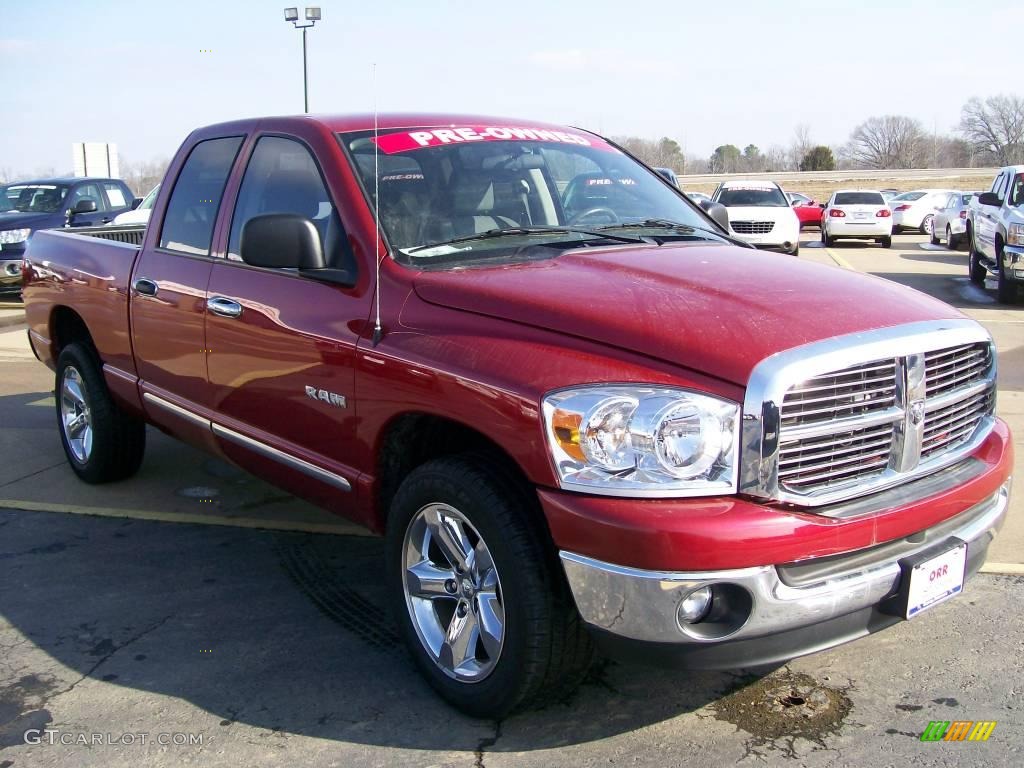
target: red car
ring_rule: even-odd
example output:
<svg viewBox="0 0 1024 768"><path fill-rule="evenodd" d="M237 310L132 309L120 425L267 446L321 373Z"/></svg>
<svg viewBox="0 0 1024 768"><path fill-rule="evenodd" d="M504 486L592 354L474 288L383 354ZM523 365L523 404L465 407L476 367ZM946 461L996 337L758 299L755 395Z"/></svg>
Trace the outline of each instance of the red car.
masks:
<svg viewBox="0 0 1024 768"><path fill-rule="evenodd" d="M678 191L597 135L566 127L482 117L404 115L256 118L203 128L189 135L168 169L147 227L36 232L22 268L32 350L55 372L57 426L68 463L85 483L126 479L141 465L147 422L384 535L387 599L417 667L442 696L471 715L491 718L564 692L583 678L595 641L610 651L704 669L770 664L863 637L956 596L979 566L1006 513L1013 449L1007 425L994 415L996 360L990 334L955 308L896 283L745 247ZM327 674L345 659L309 659ZM930 632L951 632L949 622L935 622Z"/></svg>
<svg viewBox="0 0 1024 768"><path fill-rule="evenodd" d="M823 210L824 206L818 203L811 198L801 193L787 193L787 195L800 223L800 228L810 225L815 226L820 228Z"/></svg>

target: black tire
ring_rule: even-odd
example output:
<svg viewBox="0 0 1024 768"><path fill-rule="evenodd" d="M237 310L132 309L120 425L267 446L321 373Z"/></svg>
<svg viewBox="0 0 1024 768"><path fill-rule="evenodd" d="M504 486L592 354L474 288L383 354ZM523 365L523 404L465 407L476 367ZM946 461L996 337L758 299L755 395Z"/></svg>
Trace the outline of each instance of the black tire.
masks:
<svg viewBox="0 0 1024 768"><path fill-rule="evenodd" d="M125 479L137 471L144 456L145 444L145 427L144 422L120 408L112 399L103 377L100 363L91 347L78 343L71 343L62 350L57 360L55 386L56 410L61 441L69 464L78 477L87 483L96 484ZM77 402L65 389L65 384L69 382L78 386L84 405L81 409L85 417L84 422L91 435L87 451L85 445L73 448L74 438L64 419L66 404L73 405Z"/></svg>
<svg viewBox="0 0 1024 768"><path fill-rule="evenodd" d="M788 253L788 255L790 255L794 257L799 257L799 245L798 245L794 247Z"/></svg>
<svg viewBox="0 0 1024 768"><path fill-rule="evenodd" d="M892 236L887 236L880 238L878 241L882 247L887 249L892 247Z"/></svg>
<svg viewBox="0 0 1024 768"><path fill-rule="evenodd" d="M950 250L958 250L960 245L960 240L959 236L953 234L950 226L947 225L946 230L946 238L947 248Z"/></svg>
<svg viewBox="0 0 1024 768"><path fill-rule="evenodd" d="M932 234L932 229L931 225L934 220L934 216L931 213L923 218L921 223L919 227L919 232L922 234Z"/></svg>
<svg viewBox="0 0 1024 768"><path fill-rule="evenodd" d="M997 299L999 303L1006 304L1015 304L1018 298L1019 286L1020 285L1006 277L1003 260L1002 248L997 244L996 258L997 260Z"/></svg>
<svg viewBox="0 0 1024 768"><path fill-rule="evenodd" d="M836 238L827 234L826 230L823 225L821 232L821 241L825 247L831 247L836 243Z"/></svg>
<svg viewBox="0 0 1024 768"><path fill-rule="evenodd" d="M981 260L981 254L977 251L972 232L969 228L967 232L969 255L969 277L971 282L979 287L983 287L987 274L987 270Z"/></svg>
<svg viewBox="0 0 1024 768"><path fill-rule="evenodd" d="M593 656L592 642L577 611L553 547L546 540L546 527L533 492L509 472L502 471L500 461L484 461L469 454L436 459L418 467L402 482L390 508L386 537L388 597L398 625L416 665L433 688L452 705L472 717L500 719L512 711L567 695L582 681ZM498 574L504 619L503 643L486 676L471 683L455 679L421 640L412 616L411 600L407 600L405 582L407 534L425 509L439 503L457 511L473 527L485 544Z"/></svg>

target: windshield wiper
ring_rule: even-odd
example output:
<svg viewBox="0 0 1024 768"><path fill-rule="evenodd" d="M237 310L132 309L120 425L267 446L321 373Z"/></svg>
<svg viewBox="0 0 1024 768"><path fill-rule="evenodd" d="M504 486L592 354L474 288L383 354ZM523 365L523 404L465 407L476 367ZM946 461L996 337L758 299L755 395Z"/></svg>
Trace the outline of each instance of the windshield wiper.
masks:
<svg viewBox="0 0 1024 768"><path fill-rule="evenodd" d="M606 232L563 226L518 226L512 227L491 229L483 232L459 237L444 241L417 246L404 251L409 254L438 247L474 241L518 235L523 235L559 233L582 234L597 238L613 240L628 243L640 243L645 242L642 237L631 236L613 235Z"/></svg>
<svg viewBox="0 0 1024 768"><path fill-rule="evenodd" d="M685 224L666 219L652 218L641 222L625 224L608 225L598 228L602 231L614 229L662 229L689 234L700 232L709 234L726 241L745 247L753 247L748 243L725 233L701 226Z"/></svg>

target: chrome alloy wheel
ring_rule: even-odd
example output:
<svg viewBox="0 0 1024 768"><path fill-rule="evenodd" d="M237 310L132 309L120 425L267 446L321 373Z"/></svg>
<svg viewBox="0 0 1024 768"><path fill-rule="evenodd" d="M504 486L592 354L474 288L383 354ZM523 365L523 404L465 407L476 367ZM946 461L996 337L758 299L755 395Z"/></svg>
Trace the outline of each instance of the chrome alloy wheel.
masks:
<svg viewBox="0 0 1024 768"><path fill-rule="evenodd" d="M93 433L90 408L87 399L87 392L80 373L74 366L67 366L64 371L60 394L61 425L68 446L78 464L86 464L91 454L93 443Z"/></svg>
<svg viewBox="0 0 1024 768"><path fill-rule="evenodd" d="M499 576L486 543L466 517L453 507L438 502L423 507L413 516L406 530L402 551L404 574L403 584L406 604L419 639L437 666L450 677L462 682L480 682L492 672L501 654L505 635L505 613Z"/></svg>

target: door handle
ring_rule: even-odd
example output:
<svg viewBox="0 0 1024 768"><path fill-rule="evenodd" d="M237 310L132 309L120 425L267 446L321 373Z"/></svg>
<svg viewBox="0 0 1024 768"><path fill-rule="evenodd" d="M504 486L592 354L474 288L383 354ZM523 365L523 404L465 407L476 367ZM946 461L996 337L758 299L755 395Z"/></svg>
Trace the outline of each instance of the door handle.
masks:
<svg viewBox="0 0 1024 768"><path fill-rule="evenodd" d="M145 277L140 277L134 281L133 286L134 289L138 294L150 296L156 296L159 289L158 284L154 281Z"/></svg>
<svg viewBox="0 0 1024 768"><path fill-rule="evenodd" d="M112 219L108 217L105 217L101 219L101 221L104 225L105 224L109 223Z"/></svg>
<svg viewBox="0 0 1024 768"><path fill-rule="evenodd" d="M207 299L207 307L211 312L220 316L231 318L236 318L240 316L242 312L242 307L239 303L221 296L216 296Z"/></svg>

